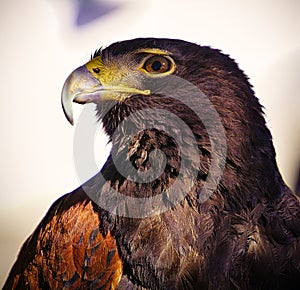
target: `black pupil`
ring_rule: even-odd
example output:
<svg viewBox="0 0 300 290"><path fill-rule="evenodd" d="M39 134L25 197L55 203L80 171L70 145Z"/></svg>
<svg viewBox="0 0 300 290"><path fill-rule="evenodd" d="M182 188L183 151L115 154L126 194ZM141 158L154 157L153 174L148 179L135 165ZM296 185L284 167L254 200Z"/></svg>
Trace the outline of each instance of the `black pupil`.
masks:
<svg viewBox="0 0 300 290"><path fill-rule="evenodd" d="M161 69L162 65L163 64L159 61L155 61L153 62L151 68L152 66L153 71L159 71Z"/></svg>

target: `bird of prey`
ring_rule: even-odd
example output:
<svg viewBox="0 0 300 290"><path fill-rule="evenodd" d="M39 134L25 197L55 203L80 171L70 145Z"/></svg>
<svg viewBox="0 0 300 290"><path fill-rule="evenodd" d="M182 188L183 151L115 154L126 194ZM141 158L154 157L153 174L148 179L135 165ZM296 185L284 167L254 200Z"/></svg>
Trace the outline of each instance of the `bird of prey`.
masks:
<svg viewBox="0 0 300 290"><path fill-rule="evenodd" d="M24 244L3 289L300 289L300 200L284 182L277 168L271 134L266 126L262 108L246 76L233 59L216 49L180 40L149 38L139 38L115 43L94 53L91 60L71 73L63 86L62 103L66 117L73 124L72 103L95 103L98 117L112 144L111 153L101 171L76 190L59 198Z"/></svg>

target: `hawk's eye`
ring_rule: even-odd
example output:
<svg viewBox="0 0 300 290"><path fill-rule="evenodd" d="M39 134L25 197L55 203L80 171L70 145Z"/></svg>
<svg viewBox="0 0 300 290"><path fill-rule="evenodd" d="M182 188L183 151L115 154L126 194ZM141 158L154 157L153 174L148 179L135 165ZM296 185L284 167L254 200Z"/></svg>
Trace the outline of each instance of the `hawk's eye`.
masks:
<svg viewBox="0 0 300 290"><path fill-rule="evenodd" d="M143 69L152 74L157 74L164 73L170 71L173 67L174 65L169 58L162 56L152 56L146 60L143 66Z"/></svg>

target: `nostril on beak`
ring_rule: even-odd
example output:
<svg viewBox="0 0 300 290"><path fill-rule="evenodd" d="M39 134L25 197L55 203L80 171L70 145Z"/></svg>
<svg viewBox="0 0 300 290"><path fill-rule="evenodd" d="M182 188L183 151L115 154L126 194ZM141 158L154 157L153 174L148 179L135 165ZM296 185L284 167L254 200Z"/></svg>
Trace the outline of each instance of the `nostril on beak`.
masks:
<svg viewBox="0 0 300 290"><path fill-rule="evenodd" d="M98 74L99 72L100 74L100 69L98 68L92 68L93 72Z"/></svg>

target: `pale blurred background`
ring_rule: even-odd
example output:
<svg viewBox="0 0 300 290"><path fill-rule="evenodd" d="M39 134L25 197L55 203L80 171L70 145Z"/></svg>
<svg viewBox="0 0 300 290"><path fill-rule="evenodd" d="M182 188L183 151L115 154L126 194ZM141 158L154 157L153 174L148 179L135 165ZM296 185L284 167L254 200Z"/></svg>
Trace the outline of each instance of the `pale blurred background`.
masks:
<svg viewBox="0 0 300 290"><path fill-rule="evenodd" d="M73 138L74 128L69 125L62 112L60 102L60 92L65 79L72 70L87 61L94 50L119 40L148 36L159 37L179 38L219 48L237 60L241 67L249 76L257 95L266 109L266 118L273 135L280 168L286 182L293 188L296 181L300 159L300 134L299 122L300 94L299 90L300 78L300 0L254 0L250 2L228 0L212 1L122 0L107 1L93 0L12 0L1 2L0 11L1 46L0 60L1 92L0 122L1 130L1 139L0 146L1 158L0 261L0 287L4 281L21 245L44 215L52 202L62 195L80 186L73 163ZM107 139L101 135L98 139L97 158L100 168L109 153L109 146L105 146ZM80 108L76 108L75 117L78 116Z"/></svg>

